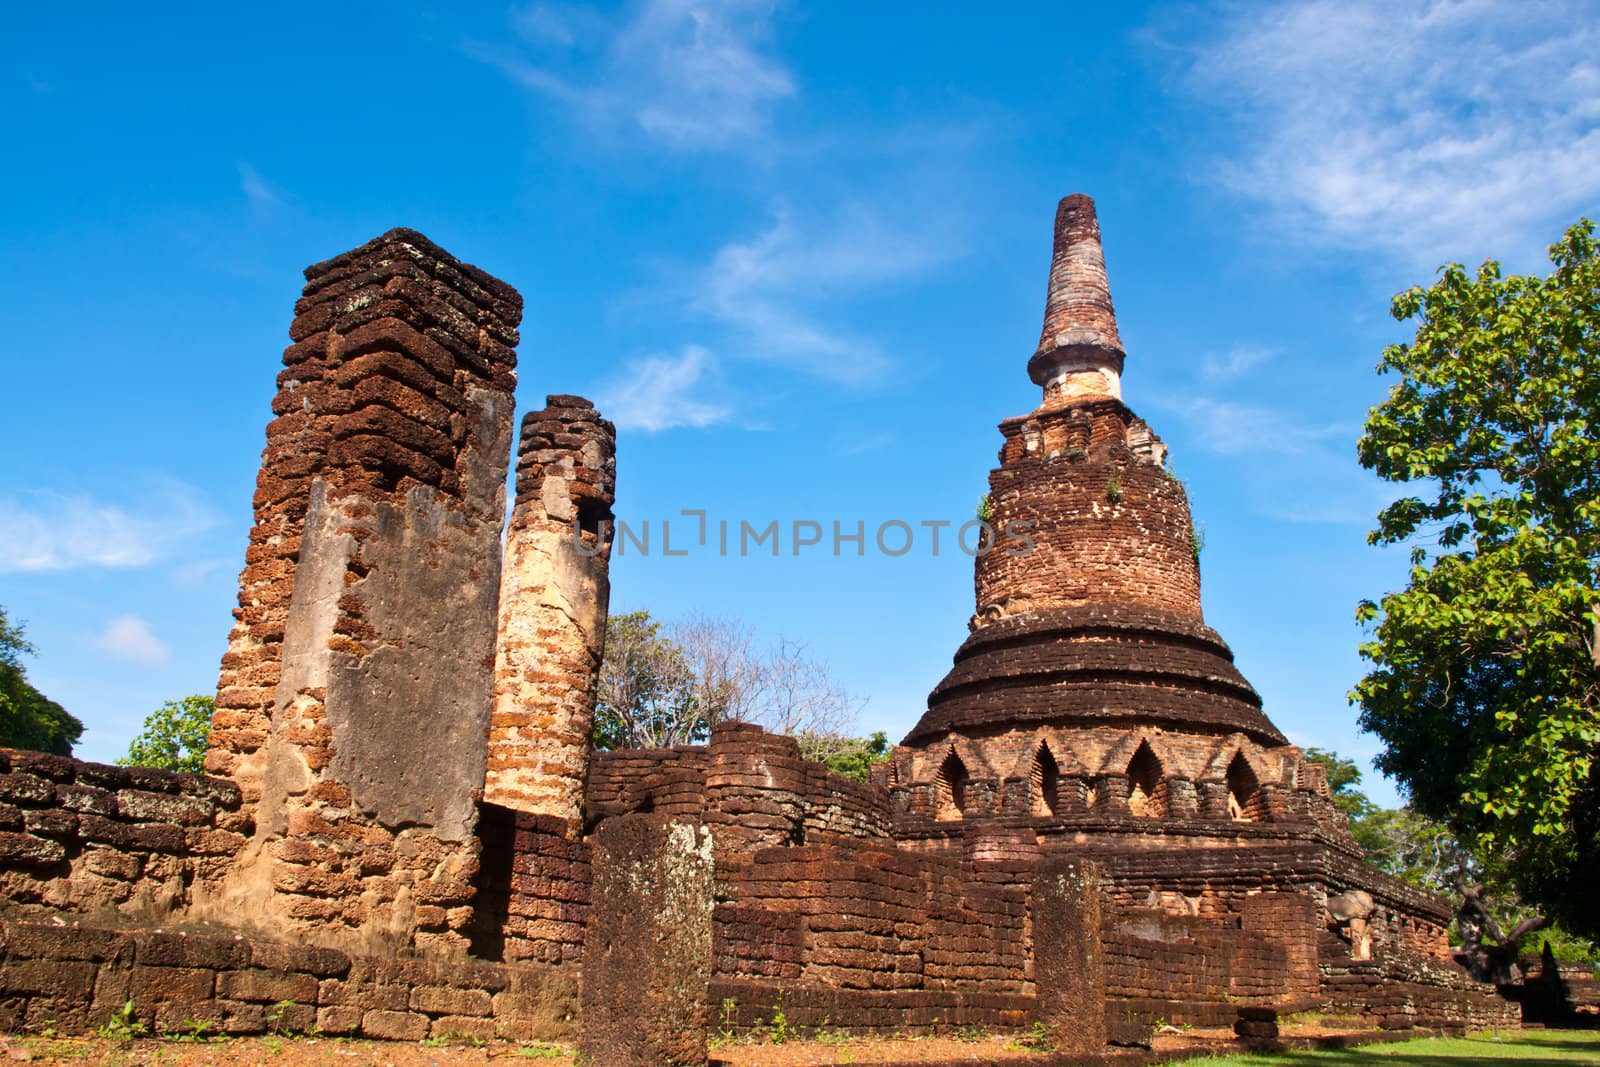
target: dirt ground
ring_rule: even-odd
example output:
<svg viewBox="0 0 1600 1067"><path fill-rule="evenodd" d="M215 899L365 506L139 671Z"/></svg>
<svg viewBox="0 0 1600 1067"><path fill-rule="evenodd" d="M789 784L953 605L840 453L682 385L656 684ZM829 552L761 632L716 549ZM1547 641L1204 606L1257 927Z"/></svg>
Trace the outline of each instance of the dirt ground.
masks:
<svg viewBox="0 0 1600 1067"><path fill-rule="evenodd" d="M68 1037L37 1035L0 1036L0 1067L19 1062L116 1067L155 1065L162 1067L306 1067L463 1067L491 1062L504 1065L527 1062L559 1067L574 1067L573 1049L564 1045L448 1042L400 1043L304 1036L274 1036L231 1039ZM972 1031L960 1035L895 1039L826 1034L815 1040L789 1040L779 1044L743 1039L714 1042L711 1062L718 1067L813 1067L838 1064L1040 1064L1051 1058L1046 1050L1030 1047L1049 1035L1000 1034ZM1210 1055L1234 1051L1238 1047L1230 1030L1166 1030L1157 1035L1152 1059ZM1285 1037L1324 1037L1355 1032L1335 1024L1309 1022L1285 1028Z"/></svg>
<svg viewBox="0 0 1600 1067"><path fill-rule="evenodd" d="M80 1064L95 1067L131 1067L150 1064L165 1067L243 1067L264 1064L274 1067L419 1067L527 1063L574 1067L572 1049L554 1045L519 1045L494 1041L481 1046L455 1043L434 1045L302 1037L274 1037L209 1040L142 1039L121 1041L98 1037L63 1038L31 1035L0 1038L0 1063ZM712 1063L732 1067L812 1067L819 1064L949 1063L1016 1064L1039 1063L1048 1057L1019 1046L1012 1037L975 1036L964 1040L951 1037L906 1039L828 1038L820 1042L792 1040L781 1044L736 1042L719 1043L712 1049Z"/></svg>

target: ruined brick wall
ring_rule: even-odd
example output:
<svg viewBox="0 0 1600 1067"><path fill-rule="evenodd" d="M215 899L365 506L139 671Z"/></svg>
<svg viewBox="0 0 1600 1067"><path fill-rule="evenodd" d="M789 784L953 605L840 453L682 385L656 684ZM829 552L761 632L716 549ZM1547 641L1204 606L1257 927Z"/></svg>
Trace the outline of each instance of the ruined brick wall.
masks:
<svg viewBox="0 0 1600 1067"><path fill-rule="evenodd" d="M159 930L138 932L0 921L0 1031L53 1027L65 1033L86 1033L106 1024L131 1004L131 1019L163 1034L187 1033L199 1022L222 1034L293 1033L416 1041L430 1037L522 1040L570 1039L578 1005L575 977L558 969L351 956L333 949Z"/></svg>
<svg viewBox="0 0 1600 1067"><path fill-rule="evenodd" d="M592 877L588 842L573 838L565 818L533 815L485 803L482 807L477 831L482 845L475 903L475 924L471 932L473 957L489 960L523 961L574 966L580 961L589 914Z"/></svg>
<svg viewBox="0 0 1600 1067"><path fill-rule="evenodd" d="M1032 1006L1033 991L1027 886L1015 869L995 880L959 862L857 843L763 848L751 854L718 859L719 902L714 915L716 975L712 985L712 1005L733 999L740 1025L748 1026L782 994L785 1014L795 1025L820 1025L826 1021L861 1029L928 1028L936 1016L951 1024L1020 1025Z"/></svg>
<svg viewBox="0 0 1600 1067"><path fill-rule="evenodd" d="M668 749L641 749L594 752L585 791L586 825L592 828L601 818L633 812L651 812L674 815L698 815L705 807L705 777L709 758L704 746L680 746Z"/></svg>
<svg viewBox="0 0 1600 1067"><path fill-rule="evenodd" d="M590 751L597 682L609 604L608 570L615 485L615 430L586 400L571 396L549 396L546 408L524 417L517 472L517 493L507 538L501 590L495 672L495 702L490 728L485 799L500 806L564 819L575 834L581 827L584 778Z"/></svg>
<svg viewBox="0 0 1600 1067"><path fill-rule="evenodd" d="M1230 1025L1238 1005L1276 1006L1289 1012L1315 1006L1319 991L1316 939L1309 898L1300 895L1267 893L1249 902L1243 914L1202 919L1143 909L1120 911L1107 923L1104 941L1108 987L1115 1012L1147 1022L1157 1019L1199 1025Z"/></svg>
<svg viewBox="0 0 1600 1067"><path fill-rule="evenodd" d="M726 724L715 731L709 745L659 750L621 750L596 753L588 774L586 826L591 833L608 819L637 813L686 818L710 828L720 864L762 845L861 839L883 841L887 835L886 795L881 787L842 778L799 758L795 741L740 724ZM481 806L478 832L481 848L474 922L470 932L473 954L481 958L576 964L582 955L592 882L589 839L573 837L564 817L535 815L486 802Z"/></svg>
<svg viewBox="0 0 1600 1067"><path fill-rule="evenodd" d="M802 759L794 738L768 734L755 725L729 723L717 726L706 746L685 746L663 750L624 750L596 753L590 769L586 793L586 824L592 827L606 817L634 812L697 816L712 829L719 853L772 844L796 844L834 839L887 839L890 825L889 799L884 787L840 777L821 764Z"/></svg>
<svg viewBox="0 0 1600 1067"><path fill-rule="evenodd" d="M520 297L509 286L454 259L413 231L399 230L307 270L304 297L297 306L256 496L257 520L242 581L240 614L225 662L208 766L239 781L248 800L258 798L256 836L222 893L203 901L217 917L242 916L314 940L359 948L447 952L463 950L476 857L474 789L483 780L491 703L496 612Z"/></svg>
<svg viewBox="0 0 1600 1067"><path fill-rule="evenodd" d="M1450 961L1377 946L1371 960L1359 961L1348 959L1348 949L1330 932L1322 936L1321 988L1322 1010L1329 1014L1351 1016L1365 1023L1387 1029L1427 1028L1453 1031L1516 1028L1522 1023L1519 1005L1499 995L1491 984L1475 982L1462 968Z"/></svg>
<svg viewBox="0 0 1600 1067"><path fill-rule="evenodd" d="M165 922L191 902L195 890L221 878L252 830L251 818L234 783L201 775L103 765L35 752L0 750L0 906L12 913L38 910L136 922Z"/></svg>

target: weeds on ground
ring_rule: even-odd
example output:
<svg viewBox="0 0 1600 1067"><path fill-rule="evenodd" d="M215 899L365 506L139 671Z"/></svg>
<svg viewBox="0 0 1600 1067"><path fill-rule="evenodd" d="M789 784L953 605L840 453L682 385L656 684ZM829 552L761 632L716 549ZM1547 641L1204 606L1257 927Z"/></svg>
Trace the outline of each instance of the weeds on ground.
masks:
<svg viewBox="0 0 1600 1067"><path fill-rule="evenodd" d="M148 1036L150 1031L147 1025L135 1015L134 1002L130 999L107 1020L96 1032L99 1037L120 1042L125 1042Z"/></svg>
<svg viewBox="0 0 1600 1067"><path fill-rule="evenodd" d="M849 1030L844 1028L832 1028L825 1024L815 1029L812 1036L812 1042L828 1047L841 1047L846 1045L854 1039Z"/></svg>
<svg viewBox="0 0 1600 1067"><path fill-rule="evenodd" d="M530 1059L550 1059L559 1058L568 1054L569 1050L560 1046L546 1044L537 1042L519 1046L517 1053L519 1057Z"/></svg>
<svg viewBox="0 0 1600 1067"><path fill-rule="evenodd" d="M273 1005L266 1014L267 1030L268 1034L274 1036L295 1036L292 1028L286 1026L284 1020L289 1009L296 1006L296 1002L292 1000L281 1000Z"/></svg>
<svg viewBox="0 0 1600 1067"><path fill-rule="evenodd" d="M214 1026L210 1021L190 1019L184 1022L174 1031L166 1035L171 1040L187 1043L210 1043L222 1039L222 1035L216 1033Z"/></svg>
<svg viewBox="0 0 1600 1067"><path fill-rule="evenodd" d="M1009 1042L1006 1047L1011 1050L1048 1053L1057 1051L1056 1025L1036 1021L1029 1030Z"/></svg>
<svg viewBox="0 0 1600 1067"><path fill-rule="evenodd" d="M735 998L730 997L722 999L721 1006L721 1016L718 1032L709 1040L710 1047L714 1049L720 1048L733 1044L737 1038L735 1027L737 1019L737 1002Z"/></svg>
<svg viewBox="0 0 1600 1067"><path fill-rule="evenodd" d="M790 1027L783 1008L781 992L775 997L774 1012L768 1028L768 1040L774 1044L783 1044L795 1036Z"/></svg>

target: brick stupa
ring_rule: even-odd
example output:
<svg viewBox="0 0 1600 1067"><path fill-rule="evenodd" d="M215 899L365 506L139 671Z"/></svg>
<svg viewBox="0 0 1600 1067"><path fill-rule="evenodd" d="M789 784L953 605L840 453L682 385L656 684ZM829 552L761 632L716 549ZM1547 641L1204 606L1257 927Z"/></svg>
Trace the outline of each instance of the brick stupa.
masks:
<svg viewBox="0 0 1600 1067"><path fill-rule="evenodd" d="M1045 837L1071 827L1110 836L1161 834L1181 825L1185 840L1237 836L1242 824L1298 814L1334 827L1318 802L1320 777L1262 712L1260 697L1234 666L1231 650L1202 619L1198 543L1183 485L1166 470L1166 446L1120 398L1124 358L1092 199L1076 193L1058 204L1042 335L1027 370L1044 395L1034 412L1001 422L1000 465L989 476L990 521L997 530L1024 529L1032 547L1013 540L978 558L975 573L976 611L951 671L931 693L927 712L906 736L898 758L909 809L938 821L1015 820Z"/></svg>

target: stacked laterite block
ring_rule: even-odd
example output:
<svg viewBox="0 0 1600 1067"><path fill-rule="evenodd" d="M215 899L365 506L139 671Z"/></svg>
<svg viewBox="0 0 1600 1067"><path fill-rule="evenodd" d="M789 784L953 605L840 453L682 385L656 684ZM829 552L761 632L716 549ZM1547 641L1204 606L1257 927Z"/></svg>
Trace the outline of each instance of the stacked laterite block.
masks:
<svg viewBox="0 0 1600 1067"><path fill-rule="evenodd" d="M483 779L490 714L506 467L509 452L520 296L506 284L459 262L414 232L398 230L311 269L290 333L257 491L257 521L241 591L241 611L224 667L210 766L233 777L256 804L256 836L213 906L217 915L247 915L310 940L372 950L447 952L465 949L477 855L474 792Z"/></svg>
<svg viewBox="0 0 1600 1067"><path fill-rule="evenodd" d="M0 750L0 897L13 909L91 916L113 915L131 921L164 921L191 903L195 893L217 883L225 874L253 828L238 787L227 781L198 775L88 763L43 753Z"/></svg>
<svg viewBox="0 0 1600 1067"><path fill-rule="evenodd" d="M843 1025L866 1030L930 1032L943 1025L1008 1026L1026 1023L1034 1003L1028 927L1028 894L1024 885L989 881L963 864L871 844L840 842L830 844L763 848L746 857L727 857L719 866L720 901L715 912L716 975L710 1000L736 1005L726 1024L742 1027L756 1025L780 1001L791 1024L802 1026Z"/></svg>
<svg viewBox="0 0 1600 1067"><path fill-rule="evenodd" d="M546 408L524 417L517 473L517 493L506 544L495 668L495 704L491 722L485 799L508 809L565 819L575 834L580 828L584 776L590 751L598 672L604 643L609 595L608 568L615 483L615 430L585 399L551 395Z"/></svg>
<svg viewBox="0 0 1600 1067"><path fill-rule="evenodd" d="M564 817L532 815L485 803L481 809L478 832L482 847L472 954L483 959L564 964L579 963L589 914L591 871L588 842L574 836Z"/></svg>
<svg viewBox="0 0 1600 1067"><path fill-rule="evenodd" d="M317 1034L413 1041L431 1037L526 1040L571 1038L578 993L572 976L558 969L352 956L340 951L231 936L192 935L164 930L131 931L8 921L0 923L0 1030L55 1028L69 1033L93 1030L119 1017L163 1034L191 1034L198 1023L219 1034Z"/></svg>

